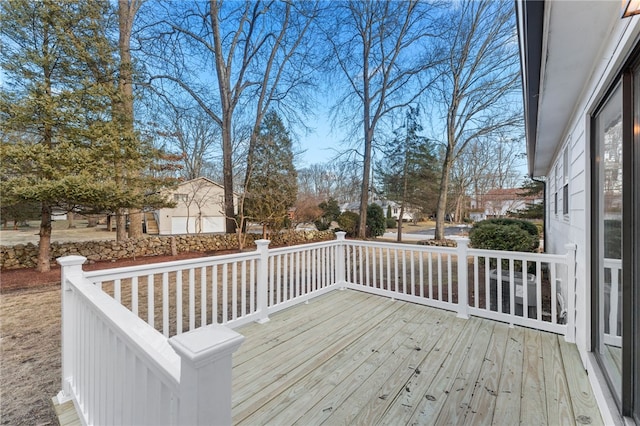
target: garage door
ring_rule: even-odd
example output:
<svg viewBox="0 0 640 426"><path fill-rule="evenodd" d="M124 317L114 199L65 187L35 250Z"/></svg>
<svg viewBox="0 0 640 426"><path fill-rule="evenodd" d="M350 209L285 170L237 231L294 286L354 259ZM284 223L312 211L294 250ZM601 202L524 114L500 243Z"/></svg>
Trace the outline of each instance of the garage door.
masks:
<svg viewBox="0 0 640 426"><path fill-rule="evenodd" d="M201 233L224 232L225 228L225 222L223 217L202 217L200 223L198 223L198 217L172 217L172 234L183 234L187 233L192 234L197 233Z"/></svg>

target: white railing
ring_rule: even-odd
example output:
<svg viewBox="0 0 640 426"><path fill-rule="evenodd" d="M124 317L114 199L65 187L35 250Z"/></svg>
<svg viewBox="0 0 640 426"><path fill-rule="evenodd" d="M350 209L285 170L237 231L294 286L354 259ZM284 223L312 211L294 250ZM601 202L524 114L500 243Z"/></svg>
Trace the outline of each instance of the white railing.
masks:
<svg viewBox="0 0 640 426"><path fill-rule="evenodd" d="M168 339L83 277L81 266L86 259L80 256L69 256L58 260L62 267L62 389L57 398L60 403L72 399L82 424L231 424L231 356L244 340L242 336L223 326L211 325Z"/></svg>
<svg viewBox="0 0 640 426"><path fill-rule="evenodd" d="M337 288L349 288L454 311L463 318L473 315L564 334L567 341L574 341L574 307L575 247L567 246L567 255L488 251L468 248L468 239L459 240L457 248L346 240L343 233L337 233L338 240L270 250L266 240L257 241L257 250L252 252L83 273L81 266L85 259L79 256L61 257L63 290L62 391L58 399L73 399L85 423L135 424L139 423L196 424L204 421L225 424L231 422L231 355L244 338L230 329L252 321L267 322L270 314Z"/></svg>
<svg viewBox="0 0 640 426"><path fill-rule="evenodd" d="M561 255L468 249L468 240L460 239L457 248L440 247L357 241L345 241L345 266L347 287L399 299L454 311L464 318L473 315L549 331L565 335L569 341L573 341L573 323L575 315L573 306L575 247L567 246L567 254Z"/></svg>
<svg viewBox="0 0 640 426"><path fill-rule="evenodd" d="M604 343L616 347L621 347L622 343L621 311L620 307L621 297L622 260L605 258L603 263L604 271L604 285L601 292L604 303L604 308L602 314L604 318L602 322L604 326Z"/></svg>

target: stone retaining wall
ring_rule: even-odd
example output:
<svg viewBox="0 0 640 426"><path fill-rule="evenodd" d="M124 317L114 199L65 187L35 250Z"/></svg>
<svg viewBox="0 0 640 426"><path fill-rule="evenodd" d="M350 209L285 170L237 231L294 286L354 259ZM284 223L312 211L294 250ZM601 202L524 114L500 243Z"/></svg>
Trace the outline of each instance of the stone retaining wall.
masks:
<svg viewBox="0 0 640 426"><path fill-rule="evenodd" d="M112 240L102 241L51 243L50 259L53 265L58 257L70 255L82 255L92 262L151 256L166 255L188 252L209 252L238 249L237 234L192 234L190 235L160 236L146 236L139 239L131 239L121 242L117 242ZM0 269L8 269L33 268L37 265L38 245L29 243L12 246L0 246ZM270 247L294 245L336 239L333 231L298 231L296 232L286 232L272 236ZM255 248L254 240L260 239L261 235L247 233L246 248Z"/></svg>

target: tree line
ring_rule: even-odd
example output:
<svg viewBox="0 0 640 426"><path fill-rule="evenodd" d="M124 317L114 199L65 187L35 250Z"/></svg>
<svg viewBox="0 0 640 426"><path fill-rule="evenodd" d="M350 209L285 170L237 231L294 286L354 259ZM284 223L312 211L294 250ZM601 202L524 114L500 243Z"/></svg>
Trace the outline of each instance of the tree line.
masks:
<svg viewBox="0 0 640 426"><path fill-rule="evenodd" d="M371 195L384 194L406 208L419 208L434 213L437 219L436 238L443 238L444 218L451 204L473 185L481 185L479 156L467 157L470 150L511 153L501 161L503 177L513 174L514 147L523 137L514 6L511 1L305 1L194 1L168 2L152 0L8 0L0 3L3 83L0 92L2 159L0 178L3 208L37 204L41 215L40 248L45 251L51 236L51 210L115 214L119 240L141 234L141 211L172 203L161 194L179 178L212 177L224 185L223 207L227 233L243 228L245 219L258 220L265 228L283 222L282 210L335 197L359 201L361 219L357 233L363 238ZM332 125L346 135L332 163L295 170L295 139L314 128L314 114L321 95L330 101ZM37 268L47 270L49 260L43 256Z"/></svg>

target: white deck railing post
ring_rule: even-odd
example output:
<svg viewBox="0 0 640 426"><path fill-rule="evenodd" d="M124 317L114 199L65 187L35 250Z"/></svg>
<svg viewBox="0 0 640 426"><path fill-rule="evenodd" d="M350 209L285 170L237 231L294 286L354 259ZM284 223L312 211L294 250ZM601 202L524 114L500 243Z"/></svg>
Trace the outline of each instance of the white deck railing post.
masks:
<svg viewBox="0 0 640 426"><path fill-rule="evenodd" d="M575 281L576 259L576 252L577 246L571 243L564 246L567 251L566 259L567 269L567 332L566 330L565 340L570 343L575 343L575 333L576 299Z"/></svg>
<svg viewBox="0 0 640 426"><path fill-rule="evenodd" d="M336 234L336 238L338 242L337 251L336 268L337 280L336 284L340 285L340 288L344 291L346 282L345 267L345 240L346 232L342 231L338 231Z"/></svg>
<svg viewBox="0 0 640 426"><path fill-rule="evenodd" d="M458 312L457 317L467 319L469 318L468 293L468 273L467 269L468 267L467 263L469 238L462 238L457 241L457 267L458 275L457 273L458 283L457 287L458 297Z"/></svg>
<svg viewBox="0 0 640 426"><path fill-rule="evenodd" d="M61 321L62 325L61 330L61 378L62 376L61 391L57 394L58 403L63 403L70 399L72 394L70 387L70 375L72 374L74 362L73 355L75 352L74 347L74 329L75 325L74 320L75 306L71 288L68 283L68 279L75 277L81 280L83 275L82 265L86 262L86 258L82 256L73 255L58 258L57 261L61 266Z"/></svg>
<svg viewBox="0 0 640 426"><path fill-rule="evenodd" d="M237 350L244 340L244 336L222 325L214 324L172 337L169 342L181 359L179 394L178 424L193 425L232 425L232 354Z"/></svg>
<svg viewBox="0 0 640 426"><path fill-rule="evenodd" d="M256 279L257 281L257 311L259 314L259 320L256 322L264 323L269 321L268 310L268 286L269 280L268 271L269 249L270 240L261 239L255 241L257 247L257 251L260 255Z"/></svg>

